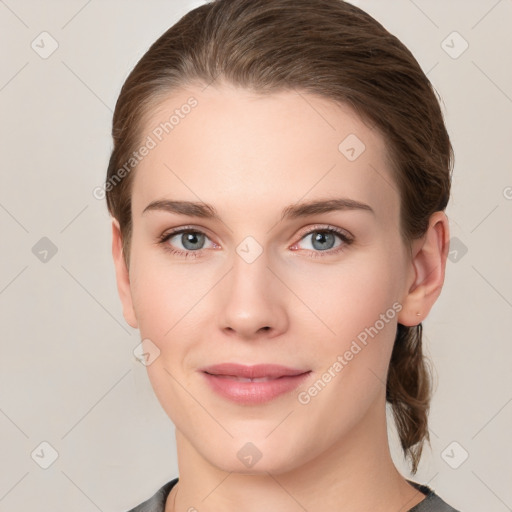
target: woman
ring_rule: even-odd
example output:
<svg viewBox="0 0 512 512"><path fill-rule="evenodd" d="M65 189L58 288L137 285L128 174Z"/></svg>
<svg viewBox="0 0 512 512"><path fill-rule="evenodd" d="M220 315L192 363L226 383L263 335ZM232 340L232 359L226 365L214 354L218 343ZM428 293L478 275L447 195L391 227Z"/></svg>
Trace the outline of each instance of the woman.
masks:
<svg viewBox="0 0 512 512"><path fill-rule="evenodd" d="M112 119L114 144L105 188L113 225L113 254L125 321L140 331L149 380L162 406L176 427L179 475L133 511L317 511L454 511L431 488L404 478L395 467L388 449L386 403L392 408L403 450L415 473L428 432L427 419L432 385L421 347L422 322L442 291L450 229L444 212L450 195L452 148L432 86L409 51L368 14L340 0L218 0L189 12L154 43L125 81Z"/></svg>

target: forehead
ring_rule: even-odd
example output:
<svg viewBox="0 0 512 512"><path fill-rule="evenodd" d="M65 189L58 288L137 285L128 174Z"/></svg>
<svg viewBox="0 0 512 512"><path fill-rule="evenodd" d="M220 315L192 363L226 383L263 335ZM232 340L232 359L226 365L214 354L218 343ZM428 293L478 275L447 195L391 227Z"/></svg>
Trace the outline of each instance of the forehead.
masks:
<svg viewBox="0 0 512 512"><path fill-rule="evenodd" d="M150 114L142 132L142 144L150 148L141 159L136 168L133 185L132 208L135 216L139 215L148 203L157 199L169 198L196 201L200 200L214 205L219 211L231 209L245 214L280 211L283 206L305 199L341 196L368 203L385 218L394 222L399 208L399 195L387 156L388 152L383 137L359 118L351 108L318 96L296 91L261 94L227 85L175 91Z"/></svg>

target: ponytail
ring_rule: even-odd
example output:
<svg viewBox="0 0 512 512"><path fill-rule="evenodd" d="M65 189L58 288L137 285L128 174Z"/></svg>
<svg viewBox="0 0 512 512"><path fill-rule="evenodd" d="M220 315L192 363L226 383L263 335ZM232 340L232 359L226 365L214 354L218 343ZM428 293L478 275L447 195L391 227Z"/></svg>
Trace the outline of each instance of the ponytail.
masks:
<svg viewBox="0 0 512 512"><path fill-rule="evenodd" d="M389 367L386 388L386 399L391 405L401 445L405 456L410 458L412 467L412 474L416 473L418 464L421 457L424 441L430 442L428 426L428 415L432 390L432 378L430 361L422 354L422 323L411 328L398 323L396 336Z"/></svg>

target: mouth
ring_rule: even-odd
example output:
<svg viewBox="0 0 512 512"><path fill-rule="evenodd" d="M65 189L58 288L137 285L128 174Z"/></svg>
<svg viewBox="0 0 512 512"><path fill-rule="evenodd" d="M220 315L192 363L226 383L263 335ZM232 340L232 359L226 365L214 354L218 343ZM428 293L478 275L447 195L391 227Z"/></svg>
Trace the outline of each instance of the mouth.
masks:
<svg viewBox="0 0 512 512"><path fill-rule="evenodd" d="M218 365L207 367L200 370L205 377L212 390L224 397L239 404L259 404L269 401L293 390L303 382L312 370L293 368L272 364L262 364L250 366L232 363L223 363Z"/></svg>
<svg viewBox="0 0 512 512"><path fill-rule="evenodd" d="M308 369L298 369L270 363L253 365L246 365L235 363L223 363L203 368L200 370L212 375L254 380L261 379L274 379L282 377L293 376L299 375L309 371Z"/></svg>

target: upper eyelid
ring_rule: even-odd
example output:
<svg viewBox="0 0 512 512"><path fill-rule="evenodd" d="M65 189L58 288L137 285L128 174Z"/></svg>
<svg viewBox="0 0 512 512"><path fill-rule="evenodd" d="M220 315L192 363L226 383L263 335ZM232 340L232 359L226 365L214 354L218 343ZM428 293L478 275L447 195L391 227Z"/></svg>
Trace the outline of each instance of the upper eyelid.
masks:
<svg viewBox="0 0 512 512"><path fill-rule="evenodd" d="M352 239L353 235L349 231L345 229L326 224L327 225L318 224L311 227L305 228L305 231L301 232L301 238L312 233L316 231L330 231L335 233L339 235L344 235Z"/></svg>

